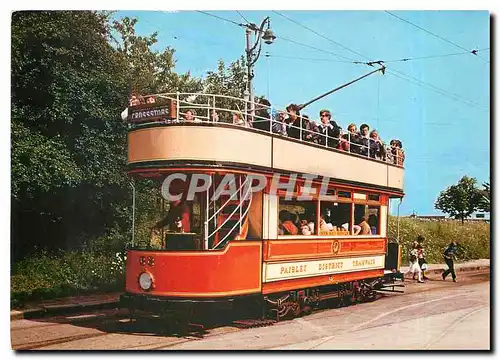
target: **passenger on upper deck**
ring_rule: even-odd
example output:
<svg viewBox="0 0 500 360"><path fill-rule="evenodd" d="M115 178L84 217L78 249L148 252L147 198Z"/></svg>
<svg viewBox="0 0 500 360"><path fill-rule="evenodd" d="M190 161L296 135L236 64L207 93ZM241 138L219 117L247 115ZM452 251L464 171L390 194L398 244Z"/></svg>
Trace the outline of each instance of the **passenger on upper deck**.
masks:
<svg viewBox="0 0 500 360"><path fill-rule="evenodd" d="M288 136L295 139L300 139L301 123L300 111L298 105L294 104L290 104L290 105L286 107L286 111L287 111L289 116L288 125L289 125L288 130Z"/></svg>
<svg viewBox="0 0 500 360"><path fill-rule="evenodd" d="M391 152L393 159L393 163L399 166L403 166L405 155L403 150L401 141L396 139L392 139L390 143L391 148Z"/></svg>
<svg viewBox="0 0 500 360"><path fill-rule="evenodd" d="M187 122L201 122L201 120L197 118L196 119L196 114L194 110L188 109L185 113L184 120Z"/></svg>
<svg viewBox="0 0 500 360"><path fill-rule="evenodd" d="M269 121L270 116L269 111L271 104L267 99L263 98L259 100L259 102L256 107L255 116L253 123L253 127L257 129L262 130L269 132L270 130L270 119Z"/></svg>
<svg viewBox="0 0 500 360"><path fill-rule="evenodd" d="M315 122L310 120L308 115L303 115L302 118L302 139L309 142L317 143L318 139L319 131L318 127Z"/></svg>
<svg viewBox="0 0 500 360"><path fill-rule="evenodd" d="M370 129L369 125L368 125L364 123L360 127L360 145L362 145L360 153L361 155L368 156L369 149L370 143L369 133Z"/></svg>
<svg viewBox="0 0 500 360"><path fill-rule="evenodd" d="M378 135L378 134L377 130L373 129L370 133L370 157L380 159L385 161L386 153L385 145Z"/></svg>
<svg viewBox="0 0 500 360"><path fill-rule="evenodd" d="M288 126L286 122L286 117L284 112L280 112L276 114L275 114L277 118L273 120L272 127L272 132L278 134L285 136L289 136L287 130Z"/></svg>
<svg viewBox="0 0 500 360"><path fill-rule="evenodd" d="M219 120L219 116L216 110L212 110L211 113L211 120L214 122L218 122Z"/></svg>
<svg viewBox="0 0 500 360"><path fill-rule="evenodd" d="M351 123L347 128L349 133L344 135L343 134L343 138L349 142L349 150L351 153L360 154L361 152L361 137L359 133L357 132L357 128L355 124Z"/></svg>
<svg viewBox="0 0 500 360"><path fill-rule="evenodd" d="M339 142L340 132L340 128L334 120L331 120L331 114L329 110L320 110L320 117L321 123L318 127L320 133L319 142L322 146L326 144L329 148L330 147L336 148ZM326 142L328 137L328 142Z"/></svg>
<svg viewBox="0 0 500 360"><path fill-rule="evenodd" d="M243 119L243 115L239 112L234 112L233 115L233 124L243 126L247 125L246 124L245 120Z"/></svg>
<svg viewBox="0 0 500 360"><path fill-rule="evenodd" d="M132 93L132 94L129 101L129 106L137 106L141 104L140 97L140 96L135 93Z"/></svg>
<svg viewBox="0 0 500 360"><path fill-rule="evenodd" d="M150 96L146 98L146 104L154 104L156 101L155 97L151 96Z"/></svg>

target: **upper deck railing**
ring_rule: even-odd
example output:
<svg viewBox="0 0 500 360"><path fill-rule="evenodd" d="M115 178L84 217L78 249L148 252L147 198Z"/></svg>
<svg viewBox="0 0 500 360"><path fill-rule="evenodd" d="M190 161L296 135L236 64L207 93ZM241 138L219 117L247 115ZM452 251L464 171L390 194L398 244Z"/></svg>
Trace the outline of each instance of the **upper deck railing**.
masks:
<svg viewBox="0 0 500 360"><path fill-rule="evenodd" d="M294 114L272 106L256 103L253 116L250 107L250 102L244 99L223 95L200 93L164 93L131 98L130 105L121 116L130 124L133 129L160 123L166 124L193 123L210 123L214 125L223 124L249 128L269 134L291 138L307 144L314 144L347 152L355 156L368 158L403 168L405 155L399 140L392 140L390 147L378 139L362 137L359 133L340 130L339 136L329 136L329 130L335 132L331 123L322 124L321 121L306 121L300 114L294 123L289 122Z"/></svg>

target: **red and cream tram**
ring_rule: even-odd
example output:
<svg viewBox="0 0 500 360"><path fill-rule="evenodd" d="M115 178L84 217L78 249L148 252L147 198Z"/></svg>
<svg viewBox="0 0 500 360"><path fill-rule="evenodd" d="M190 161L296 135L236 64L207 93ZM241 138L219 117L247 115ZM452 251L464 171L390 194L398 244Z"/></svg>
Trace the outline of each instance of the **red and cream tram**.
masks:
<svg viewBox="0 0 500 360"><path fill-rule="evenodd" d="M371 299L375 290L384 289L391 274L399 269L400 253L398 244L388 244L387 229L390 198L403 198L403 169L396 161L378 160L313 143L277 135L271 131L233 124L230 120L236 109L248 109L244 100L205 94L154 94L155 103L128 107L128 172L136 181L143 178L151 179L157 188L178 195L179 200L170 204L161 197L162 209L170 207L166 220L157 223L158 241L140 241L137 234L127 253L126 268L126 290L121 299L123 307L157 312L250 300L263 307L266 315L278 320L287 314L296 316L318 306L322 300L335 298L349 301ZM273 122L272 117L249 116L246 111L240 111L244 120ZM154 221L160 220L166 215L164 210ZM198 190L194 195L188 193L194 188ZM185 116L189 110L196 116Z"/></svg>

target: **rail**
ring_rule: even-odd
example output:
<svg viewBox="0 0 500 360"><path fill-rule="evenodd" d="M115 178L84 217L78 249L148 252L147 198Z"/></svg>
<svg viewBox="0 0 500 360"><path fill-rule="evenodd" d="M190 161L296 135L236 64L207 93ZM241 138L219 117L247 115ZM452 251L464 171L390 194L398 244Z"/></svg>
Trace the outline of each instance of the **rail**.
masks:
<svg viewBox="0 0 500 360"><path fill-rule="evenodd" d="M379 139L364 137L358 133L345 131L340 128L336 131L331 123L314 122L311 118L308 123L303 116L298 116L294 123L289 122L295 114L264 104L255 103L255 115L251 115L250 104L249 100L223 95L200 93L182 93L177 92L147 95L138 99L127 108L124 118L130 125L132 129L159 123L167 124L190 123L220 123L232 125L236 127L244 127L278 136L291 138L307 144L314 144L327 148L340 150L354 155L371 159L402 167L404 162L405 156L399 140L392 140L390 147ZM340 132L338 136L329 135L330 131Z"/></svg>

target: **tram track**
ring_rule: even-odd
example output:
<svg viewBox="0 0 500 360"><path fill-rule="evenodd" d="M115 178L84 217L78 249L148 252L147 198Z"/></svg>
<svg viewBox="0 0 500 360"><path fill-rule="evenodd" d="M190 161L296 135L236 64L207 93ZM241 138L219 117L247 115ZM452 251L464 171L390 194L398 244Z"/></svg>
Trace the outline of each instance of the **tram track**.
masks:
<svg viewBox="0 0 500 360"><path fill-rule="evenodd" d="M281 333L295 323L306 332L316 337L316 341L309 336L311 343L301 349L316 349L329 340L350 333L393 324L404 323L409 317L415 319L424 314L444 314L447 310L442 305L460 302L459 308L464 310L474 306L461 320L457 319L450 329L458 325L476 313L488 308L475 299L474 292L468 287L457 287L452 283L436 282L441 286L435 287L429 282L429 288L422 288L418 285L409 283L409 292L403 295L383 295L375 302L351 306L344 306L317 309L308 315L278 322L271 320L250 319L242 317L217 319L221 321L202 328L194 322L189 323L189 332L185 334L164 332L164 319L144 317L130 320L120 308L110 313L90 314L75 314L68 317L44 318L42 326L31 320L11 330L12 337L18 337L13 349L23 351L49 349L93 349L138 350L142 349L147 350L178 348L194 348L206 343L216 343L232 333L259 333L257 328L276 328L276 330L263 330L267 333ZM323 320L335 317L343 320L336 325ZM477 283L475 274L470 274L467 284ZM100 332L76 333L87 330L81 328L93 329ZM76 328L61 328L57 329L57 325L74 326ZM38 337L37 341L24 342L22 338L29 340ZM347 331L347 323L356 324ZM32 330L33 336L22 332ZM50 336L50 339L39 339L41 336ZM436 336L443 337L447 330ZM448 292L444 297L440 290ZM75 333L64 337L69 331ZM324 336L336 332L335 336ZM484 281L485 276L476 278ZM430 343L425 346L432 347L434 343ZM384 308L391 311L380 312ZM237 335L243 338L249 335ZM188 345L196 340L195 345ZM112 345L106 347L107 342ZM439 306L432 304L444 304ZM262 348L274 348L271 346Z"/></svg>

